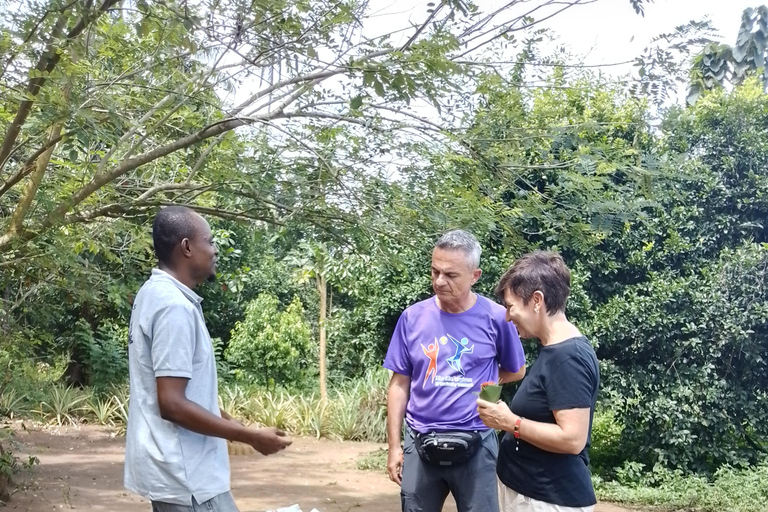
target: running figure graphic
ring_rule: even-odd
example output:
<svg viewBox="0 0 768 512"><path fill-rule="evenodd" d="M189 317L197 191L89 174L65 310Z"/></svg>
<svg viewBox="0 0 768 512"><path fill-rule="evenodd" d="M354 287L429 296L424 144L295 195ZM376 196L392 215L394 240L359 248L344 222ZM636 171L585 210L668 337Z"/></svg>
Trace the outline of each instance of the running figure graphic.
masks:
<svg viewBox="0 0 768 512"><path fill-rule="evenodd" d="M425 354L430 360L429 364L422 387L424 387L431 374L432 376L432 383L434 384L437 368L437 359L439 351L439 343L436 337L434 343L430 344L426 348L421 344L423 350Z"/></svg>
<svg viewBox="0 0 768 512"><path fill-rule="evenodd" d="M459 341L448 333L448 337L456 346L456 352L454 356L447 359L447 363L454 369L464 375L465 375L464 369L462 368L461 359L462 355L466 353L473 353L474 349L474 344L471 348L467 348L469 341L466 337L463 338Z"/></svg>

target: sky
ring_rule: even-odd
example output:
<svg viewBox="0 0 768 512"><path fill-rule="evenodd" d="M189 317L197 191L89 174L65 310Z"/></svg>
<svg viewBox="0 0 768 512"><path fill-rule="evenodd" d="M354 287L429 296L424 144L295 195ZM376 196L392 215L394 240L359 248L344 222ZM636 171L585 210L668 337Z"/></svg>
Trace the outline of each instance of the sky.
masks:
<svg viewBox="0 0 768 512"><path fill-rule="evenodd" d="M575 6L541 24L559 35L559 43L569 47L575 54L584 56L584 64L606 64L630 60L639 55L655 35L672 31L675 27L693 19L701 20L708 16L718 30L722 41L731 45L735 43L743 10L761 4L746 0L658 0L646 6L644 17L635 13L628 0L598 0L588 4ZM425 19L428 0L371 0L371 12L377 13L374 24L366 27L366 32L386 31L387 26L400 25L406 18L415 24ZM510 2L498 0L475 0L479 7L485 12ZM541 2L535 1L521 1L518 6L512 8L512 12L519 12ZM620 74L630 70L630 66L605 70L612 74ZM544 17L545 12L540 12L533 17Z"/></svg>
<svg viewBox="0 0 768 512"><path fill-rule="evenodd" d="M582 64L595 67L605 78L624 76L636 73L636 67L630 63L616 66L611 64L630 61L638 57L657 35L674 31L675 27L693 20L700 21L708 18L718 33L717 41L731 45L735 44L744 8L760 6L761 2L753 0L656 0L645 5L645 16L637 15L628 0L582 0L583 4L568 9L539 24L556 36L556 42L539 46L543 54L554 54L557 46L565 46ZM369 37L387 33L393 28L421 24L427 17L428 3L436 4L441 0L370 0L370 13L374 15L364 23L363 33ZM513 17L528 11L532 8L545 2L541 0L521 0L507 11ZM474 0L482 12L490 12L508 4L512 0ZM681 85L669 101L673 103L684 103L688 86ZM549 11L541 10L532 15L537 19L543 19L564 6L556 1ZM510 59L517 50L510 50ZM407 36L402 34L403 43Z"/></svg>
<svg viewBox="0 0 768 512"><path fill-rule="evenodd" d="M644 17L637 15L631 7L628 0L599 0L598 2L574 8L548 22L546 26L559 34L563 43L569 46L577 53L587 55L585 62L599 64L622 61L640 54L653 37L661 33L672 31L675 27L693 19L700 20L708 16L719 32L722 41L731 45L735 44L743 10L749 7L757 7L758 3L746 0L658 0L646 6Z"/></svg>
<svg viewBox="0 0 768 512"><path fill-rule="evenodd" d="M735 43L743 10L748 7L758 7L754 0L655 0L645 6L645 16L637 15L628 0L581 0L585 4L576 6L554 16L540 25L557 35L557 42L550 49L543 45L540 49L545 53L554 53L555 46L566 46L584 65L595 66L628 61L640 56L653 37L663 33L673 31L675 27L691 20L702 20L708 17L718 31L721 41L731 45ZM363 35L370 38L389 33L394 29L419 25L427 19L429 3L436 4L442 0L369 0L369 17L364 22ZM510 16L519 15L544 2L543 0L519 0L518 4L507 11ZM598 68L604 76L621 76L635 70L631 64ZM474 0L482 12L490 12L508 3L512 0ZM235 103L239 103L251 94L255 85L247 85L238 89L234 96ZM392 43L403 43L413 33L413 29L401 31L399 37L392 37ZM553 11L544 10L533 14L536 19L544 18ZM684 101L685 91L683 86L678 93L677 101ZM562 3L551 8L562 9Z"/></svg>

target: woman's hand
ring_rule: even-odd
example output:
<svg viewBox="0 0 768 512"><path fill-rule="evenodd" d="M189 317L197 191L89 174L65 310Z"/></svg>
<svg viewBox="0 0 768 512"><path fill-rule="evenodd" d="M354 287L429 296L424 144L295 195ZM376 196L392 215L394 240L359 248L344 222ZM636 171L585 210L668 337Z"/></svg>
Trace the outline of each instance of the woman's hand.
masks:
<svg viewBox="0 0 768 512"><path fill-rule="evenodd" d="M507 404L502 401L495 403L489 402L478 398L477 402L478 408L477 410L481 419L485 425L491 428L509 431L513 429L517 417L509 408Z"/></svg>

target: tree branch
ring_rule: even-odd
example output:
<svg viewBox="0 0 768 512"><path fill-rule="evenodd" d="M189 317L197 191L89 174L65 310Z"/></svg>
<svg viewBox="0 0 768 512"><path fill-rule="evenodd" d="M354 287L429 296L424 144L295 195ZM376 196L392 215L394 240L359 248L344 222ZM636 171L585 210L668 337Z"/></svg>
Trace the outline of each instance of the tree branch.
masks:
<svg viewBox="0 0 768 512"><path fill-rule="evenodd" d="M431 23L438 14L445 4L444 2L441 2L432 12L425 22L421 25L409 39L400 49L401 53L405 51L416 41L419 36Z"/></svg>
<svg viewBox="0 0 768 512"><path fill-rule="evenodd" d="M129 139L150 119L154 116L156 112L170 103L173 99L173 94L168 94L158 102L140 119L136 122L134 126L125 133L102 158L97 169L97 174L103 173L106 166L110 159L118 149L120 145L124 143Z"/></svg>
<svg viewBox="0 0 768 512"><path fill-rule="evenodd" d="M181 184L173 183L168 183L164 184L158 185L148 190L139 196L135 201L138 202L143 202L155 195L161 192L171 190L191 190L189 191L210 189L212 185L192 185L188 183Z"/></svg>
<svg viewBox="0 0 768 512"><path fill-rule="evenodd" d="M8 128L0 148L0 173L4 167L23 126L31 112L37 95L47 80L44 75L34 77L30 79L26 90L29 97L34 98L22 101L17 111L13 121ZM64 10L53 28L46 50L41 57L35 69L42 73L48 74L55 69L61 58L61 52L57 51L56 43L62 35L69 17L68 13ZM96 11L88 10L72 30L67 33L63 44L65 45L80 35L85 29L90 24L120 0L104 0L102 6Z"/></svg>
<svg viewBox="0 0 768 512"><path fill-rule="evenodd" d="M206 127L194 133L136 157L125 160L108 172L97 173L91 181L79 189L67 200L58 205L41 223L35 230L28 230L20 232L7 232L0 237L0 252L4 251L17 241L27 241L36 237L41 232L61 223L66 219L66 215L76 206L102 187L119 177L141 166L179 150L184 149L209 138L217 136L242 126L249 125L255 122L266 122L279 116L283 110L298 98L326 78L318 78L312 82L296 88L295 92L276 109L261 116L250 118L234 118L226 119Z"/></svg>
<svg viewBox="0 0 768 512"><path fill-rule="evenodd" d="M246 108L254 102L263 97L277 90L291 85L309 82L321 81L326 79L343 73L347 71L348 67L337 67L331 70L326 70L299 76L284 80L263 89L257 92L226 114L229 116L237 116ZM357 60L362 62L391 53L391 50L381 50L383 51L373 52L362 57Z"/></svg>
<svg viewBox="0 0 768 512"><path fill-rule="evenodd" d="M186 183L191 183L192 180L197 173L203 166L205 161L212 151L224 138L226 134L225 133L220 135L213 141L209 145L203 152L200 156L191 170L186 180Z"/></svg>
<svg viewBox="0 0 768 512"><path fill-rule="evenodd" d="M61 134L57 137L49 140L31 156L27 160L21 167L17 173L11 177L0 186L0 197L33 171L35 167L35 162L41 155L61 141L67 134Z"/></svg>
<svg viewBox="0 0 768 512"><path fill-rule="evenodd" d="M524 29L528 29L549 19L576 5L583 5L595 2L597 0L574 0L571 2L567 2L564 7L549 15L526 25L520 29L513 29L514 24L523 19L527 16L547 5L554 4L558 4L563 3L551 1L546 4L538 6L522 16L502 24L498 27L495 27L464 42L465 44L483 37L492 31L499 30L497 34L488 39L465 51L454 57L454 60L459 59L490 43L508 33Z"/></svg>
<svg viewBox="0 0 768 512"><path fill-rule="evenodd" d="M7 130L0 148L0 174L12 152L22 128L32 110L35 99L26 99L21 102L14 118ZM41 57L35 69L40 73L53 71L61 56L56 51L54 44L62 35L69 17L68 13L63 11L53 28L46 50ZM46 81L45 76L33 76L29 81L26 90L27 97L35 98Z"/></svg>
<svg viewBox="0 0 768 512"><path fill-rule="evenodd" d="M23 230L23 223L29 209L36 195L54 150L55 146L52 145L35 161L34 168L28 181L21 198L13 213L7 229L7 233L12 236L17 234ZM61 139L62 124L57 122L51 129L50 140ZM68 97L68 90L64 95Z"/></svg>

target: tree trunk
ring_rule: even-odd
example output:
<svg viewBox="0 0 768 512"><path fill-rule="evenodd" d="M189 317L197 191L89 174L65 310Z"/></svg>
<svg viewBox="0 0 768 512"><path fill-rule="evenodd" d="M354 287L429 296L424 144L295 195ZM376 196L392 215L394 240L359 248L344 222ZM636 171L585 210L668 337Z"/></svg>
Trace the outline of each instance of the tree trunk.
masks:
<svg viewBox="0 0 768 512"><path fill-rule="evenodd" d="M316 281L317 287L320 299L319 326L319 358L320 380L320 389L321 399L324 403L327 399L326 366L326 325L327 303L327 285L325 278L322 274L318 274Z"/></svg>
<svg viewBox="0 0 768 512"><path fill-rule="evenodd" d="M71 346L70 359L62 376L62 380L68 385L83 388L93 383L89 381L89 375L92 375L92 368L88 367L86 356L87 356L87 349L80 340L76 338L73 345ZM98 326L98 321L90 307L89 302L84 302L81 307L80 312L80 318L84 319L89 325L92 332L95 333Z"/></svg>
<svg viewBox="0 0 768 512"><path fill-rule="evenodd" d="M37 194L39 187L57 145L53 144L35 161L33 170L30 176L21 198L11 218L8 229L9 235L15 235L24 230L24 220ZM49 143L60 138L63 127L62 123L55 123L50 130ZM64 94L65 98L69 100L70 87L66 87Z"/></svg>
<svg viewBox="0 0 768 512"><path fill-rule="evenodd" d="M4 311L0 310L0 334L6 335L10 333L10 311ZM7 282L4 288L3 295L3 302L6 304L11 304L11 285Z"/></svg>

